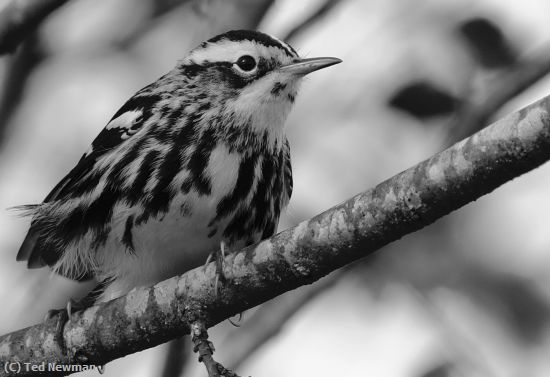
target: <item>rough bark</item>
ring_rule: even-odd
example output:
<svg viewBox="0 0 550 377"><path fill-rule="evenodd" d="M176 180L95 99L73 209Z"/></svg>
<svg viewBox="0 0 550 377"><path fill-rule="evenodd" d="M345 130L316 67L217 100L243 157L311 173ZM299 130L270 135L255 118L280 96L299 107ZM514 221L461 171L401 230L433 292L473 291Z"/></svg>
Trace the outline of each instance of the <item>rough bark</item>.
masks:
<svg viewBox="0 0 550 377"><path fill-rule="evenodd" d="M231 284L224 284L216 294L214 287L216 267L213 263L159 283L153 287L136 288L125 296L73 315L63 332L64 348L55 335L55 319L0 337L0 376L9 375L4 369L6 363L18 362L36 365L55 362L64 365L85 364L104 364L119 357L151 347L188 333L190 324L199 319L209 327L285 292L310 283L351 262L371 254L381 247L429 224L448 213L490 192L502 184L550 160L550 97L546 97L524 109L512 114L425 161L334 207L271 238L226 257L226 274L233 277ZM20 375L34 374L22 368Z"/></svg>

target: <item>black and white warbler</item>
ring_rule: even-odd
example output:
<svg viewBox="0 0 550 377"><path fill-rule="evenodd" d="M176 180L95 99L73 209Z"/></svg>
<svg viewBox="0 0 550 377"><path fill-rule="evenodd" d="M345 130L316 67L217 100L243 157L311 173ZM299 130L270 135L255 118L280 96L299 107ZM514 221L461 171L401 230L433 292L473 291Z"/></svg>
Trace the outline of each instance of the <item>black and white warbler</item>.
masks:
<svg viewBox="0 0 550 377"><path fill-rule="evenodd" d="M225 245L231 250L236 250L270 236L275 232L281 211L287 204L293 191L289 144L284 131L284 122L294 102L302 77L310 72L341 62L335 58L301 59L293 48L278 39L256 31L236 30L214 37L191 51L173 70L139 91L123 105L97 137L75 167L58 183L41 204L25 206L33 221L16 259L27 260L29 268L50 266L56 273L75 280L97 279L100 285L81 303L86 306L123 295L136 286L150 285L203 264L209 254Z"/></svg>

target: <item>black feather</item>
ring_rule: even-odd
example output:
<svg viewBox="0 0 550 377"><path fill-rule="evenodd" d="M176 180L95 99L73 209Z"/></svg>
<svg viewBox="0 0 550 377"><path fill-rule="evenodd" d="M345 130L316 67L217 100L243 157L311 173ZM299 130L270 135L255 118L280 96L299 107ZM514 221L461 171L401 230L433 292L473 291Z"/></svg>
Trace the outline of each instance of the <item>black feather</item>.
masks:
<svg viewBox="0 0 550 377"><path fill-rule="evenodd" d="M83 235L90 229L94 230L94 246L99 246L105 241L107 234L105 223L111 218L113 205L120 197L120 193L117 187L117 175L111 177L111 186L106 188L102 194L86 209L80 207L76 208L57 225L56 233L63 234L62 245L47 240L45 225L33 219L30 229L17 255L17 261L28 261L28 268L36 268L55 265L63 253L65 245ZM151 115L156 103L160 100L160 96L145 94L151 85L143 89L128 101L116 112L111 121L129 111L141 111L141 115L133 123L130 127L105 127L93 141L91 150L82 156L78 163L54 188L44 199L45 203L77 197L95 188L104 173L103 171L94 170L94 166L101 156L119 146L141 128L144 123ZM130 150L112 170L117 173L135 157L137 146ZM76 278L82 280L92 278L89 273ZM58 271L62 275L73 278L64 271Z"/></svg>
<svg viewBox="0 0 550 377"><path fill-rule="evenodd" d="M235 210L237 205L243 201L249 193L254 181L255 168L258 157L257 153L252 153L251 155L246 157L241 161L235 186L231 194L226 196L217 204L216 215L215 219L210 222L209 227L215 222L228 215L231 211Z"/></svg>

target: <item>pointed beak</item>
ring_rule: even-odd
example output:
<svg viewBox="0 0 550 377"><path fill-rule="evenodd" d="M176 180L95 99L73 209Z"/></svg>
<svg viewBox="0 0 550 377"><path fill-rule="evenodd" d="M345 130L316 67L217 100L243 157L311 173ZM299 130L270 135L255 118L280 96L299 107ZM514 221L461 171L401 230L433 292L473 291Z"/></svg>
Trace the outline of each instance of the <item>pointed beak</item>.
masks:
<svg viewBox="0 0 550 377"><path fill-rule="evenodd" d="M331 57L319 57L313 58L301 59L290 64L280 67L279 70L280 72L287 73L299 76L303 76L317 70L331 66L342 62L342 60L337 58Z"/></svg>

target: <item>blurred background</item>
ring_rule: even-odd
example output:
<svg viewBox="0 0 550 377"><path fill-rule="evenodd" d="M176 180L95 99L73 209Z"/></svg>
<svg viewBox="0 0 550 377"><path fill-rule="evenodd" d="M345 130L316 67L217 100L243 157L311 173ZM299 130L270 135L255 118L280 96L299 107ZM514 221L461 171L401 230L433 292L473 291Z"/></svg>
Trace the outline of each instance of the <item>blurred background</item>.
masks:
<svg viewBox="0 0 550 377"><path fill-rule="evenodd" d="M72 0L53 12L13 54L0 57L0 292L0 334L39 322L48 309L62 307L70 297L78 298L91 288L50 274L48 270L29 270L14 258L30 223L6 209L18 205L39 202L76 162L109 119L132 93L161 76L198 43L226 30L238 28L258 29L287 40L303 56L337 56L345 63L309 76L286 125L293 154L295 192L279 229L290 227L417 163L502 116L548 94L550 65L550 2L543 0L419 0L412 2L394 0L144 0ZM350 375L396 377L496 376L550 376L550 233L547 218L550 211L550 165L546 164L418 232L388 246L366 260L244 313L240 329L224 321L209 332L217 348L216 359L244 376L319 376ZM189 338L182 339L108 363L105 376L205 376L207 372L192 353Z"/></svg>

